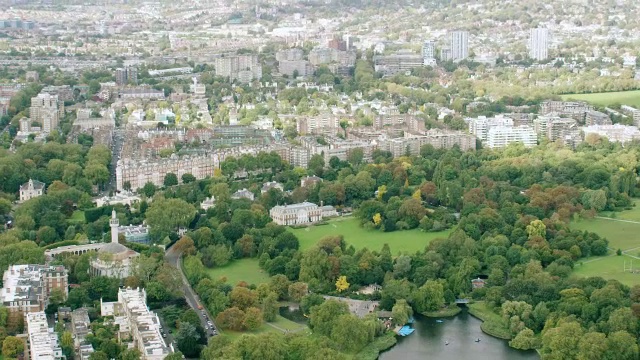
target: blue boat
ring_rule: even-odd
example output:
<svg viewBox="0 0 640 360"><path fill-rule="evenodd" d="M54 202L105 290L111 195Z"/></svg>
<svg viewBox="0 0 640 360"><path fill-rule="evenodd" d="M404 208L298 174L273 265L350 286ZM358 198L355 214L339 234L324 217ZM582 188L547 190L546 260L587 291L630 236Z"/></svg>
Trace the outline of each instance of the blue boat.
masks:
<svg viewBox="0 0 640 360"><path fill-rule="evenodd" d="M405 325L398 331L398 335L403 336L407 336L411 334L416 330L406 325Z"/></svg>

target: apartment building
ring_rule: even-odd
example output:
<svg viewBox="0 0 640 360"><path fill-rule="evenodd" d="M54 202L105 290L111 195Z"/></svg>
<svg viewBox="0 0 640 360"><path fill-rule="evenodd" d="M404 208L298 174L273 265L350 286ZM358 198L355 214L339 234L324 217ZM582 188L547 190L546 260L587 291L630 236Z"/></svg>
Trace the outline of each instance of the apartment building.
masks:
<svg viewBox="0 0 640 360"><path fill-rule="evenodd" d="M449 46L451 60L455 62L464 60L469 57L469 35L468 31L453 31L449 33Z"/></svg>
<svg viewBox="0 0 640 360"><path fill-rule="evenodd" d="M201 155L189 155L181 157L175 156L163 159L145 160L137 160L126 158L118 160L116 168L116 186L118 191L127 190L136 190L143 187L148 181L157 186L163 186L164 178L166 174L171 173L176 174L180 182L183 174L189 173L199 180L208 177L213 176L214 169L218 168L221 160L221 153L210 153ZM127 189L124 188L126 183Z"/></svg>
<svg viewBox="0 0 640 360"><path fill-rule="evenodd" d="M585 102L576 102L554 101L545 101L540 104L540 114L556 113L560 116L566 117L570 117L580 122L584 122L586 113L593 110L593 107Z"/></svg>
<svg viewBox="0 0 640 360"><path fill-rule="evenodd" d="M278 61L278 72L283 75L294 77L295 75L304 77L313 74L313 67L308 61L304 60L296 60L290 61L286 60Z"/></svg>
<svg viewBox="0 0 640 360"><path fill-rule="evenodd" d="M296 61L303 60L304 56L304 52L302 49L298 48L289 48L291 49L286 49L276 52L276 61L280 62L283 61Z"/></svg>
<svg viewBox="0 0 640 360"><path fill-rule="evenodd" d="M61 360L65 358L58 340L58 336L53 328L49 328L46 315L43 311L34 312L26 314L25 319L28 338L29 351L30 359L35 360Z"/></svg>
<svg viewBox="0 0 640 360"><path fill-rule="evenodd" d="M327 217L336 216L337 212L333 206L321 206L308 202L274 207L270 211L270 215L274 222L279 225L289 226L296 225L305 225L315 223L321 221Z"/></svg>
<svg viewBox="0 0 640 360"><path fill-rule="evenodd" d="M68 294L68 277L67 270L61 265L52 266L35 264L37 265L10 265L3 275L3 287L0 291L0 300L3 305L13 312L29 313L43 311L47 306L51 292L55 289L60 289L66 298Z"/></svg>
<svg viewBox="0 0 640 360"><path fill-rule="evenodd" d="M42 92L35 97L31 98L30 117L32 122L36 122L42 125L42 128L45 133L50 133L58 127L61 118L64 117L64 102L59 100L57 95L50 95L52 94Z"/></svg>
<svg viewBox="0 0 640 360"><path fill-rule="evenodd" d="M428 66L432 66L432 67L436 65L436 52L435 41L431 40L428 40L423 43L422 50L423 65Z"/></svg>
<svg viewBox="0 0 640 360"><path fill-rule="evenodd" d="M456 145L463 151L476 150L476 138L472 135L457 131L444 131L433 129L428 131L425 135L416 135L405 133L405 137L395 138L383 138L378 143L378 147L383 150L391 152L394 157L398 157L408 155L419 155L421 147L425 145L431 145L435 148L451 148Z"/></svg>
<svg viewBox="0 0 640 360"><path fill-rule="evenodd" d="M513 127L514 123L513 119L506 117L502 115L497 115L497 116L490 118L484 116L480 116L477 118L469 118L464 120L468 122L469 129L469 133L475 135L479 140L486 141L488 138L488 133L491 128L498 126Z"/></svg>
<svg viewBox="0 0 640 360"><path fill-rule="evenodd" d="M215 71L217 76L228 77L232 80L238 79L242 82L249 82L256 79L260 79L262 76L262 68L257 55L233 55L225 57L216 58L215 63Z"/></svg>
<svg viewBox="0 0 640 360"><path fill-rule="evenodd" d="M552 114L545 116L540 116L533 121L534 130L538 136L545 137L551 141L555 141L559 139L564 139L577 129L577 121L571 118L561 118Z"/></svg>
<svg viewBox="0 0 640 360"><path fill-rule="evenodd" d="M603 113L598 111L593 110L591 111L586 112L585 121L585 126L600 125L611 125L612 123L611 119L608 114Z"/></svg>
<svg viewBox="0 0 640 360"><path fill-rule="evenodd" d="M329 112L323 112L315 116L307 116L299 118L296 123L297 132L302 135L310 134L314 134L318 135L322 134L329 135L334 135L340 127L339 122L339 117Z"/></svg>
<svg viewBox="0 0 640 360"><path fill-rule="evenodd" d="M515 142L519 142L523 143L525 147L532 147L537 145L537 136L533 127L529 126L521 126L517 127L507 126L496 126L490 128L487 135L486 145L490 148L501 148Z"/></svg>
<svg viewBox="0 0 640 360"><path fill-rule="evenodd" d="M166 356L175 351L171 345L167 346L161 334L161 326L160 321L156 313L148 309L146 302L147 295L145 289L126 289L120 288L118 294L118 302L101 302L101 316L114 316L115 323L119 324L120 339L129 335L133 343L133 347L140 351L142 360L163 360Z"/></svg>
<svg viewBox="0 0 640 360"><path fill-rule="evenodd" d="M640 126L640 110L630 106L626 105L622 105L621 108L622 111L632 117L634 126Z"/></svg>
<svg viewBox="0 0 640 360"><path fill-rule="evenodd" d="M548 29L544 28L536 28L530 30L529 43L529 58L540 61L548 59L548 53L549 33Z"/></svg>
<svg viewBox="0 0 640 360"><path fill-rule="evenodd" d="M619 124L613 125L596 125L584 127L581 129L586 137L593 134L608 138L612 142L617 142L624 143L636 140L640 140L640 131L637 127L633 126L627 126Z"/></svg>
<svg viewBox="0 0 640 360"><path fill-rule="evenodd" d="M422 66L424 62L422 55L404 51L400 51L395 54L389 55L377 55L373 57L374 66L374 70L390 76L400 73L403 73Z"/></svg>

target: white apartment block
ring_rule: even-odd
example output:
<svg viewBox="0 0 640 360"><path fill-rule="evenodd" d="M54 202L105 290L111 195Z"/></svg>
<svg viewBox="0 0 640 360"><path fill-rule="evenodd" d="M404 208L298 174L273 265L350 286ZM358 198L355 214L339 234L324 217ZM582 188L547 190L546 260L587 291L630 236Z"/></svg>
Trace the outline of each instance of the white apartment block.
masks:
<svg viewBox="0 0 640 360"><path fill-rule="evenodd" d="M167 356L174 351L171 345L167 346L164 341L161 334L161 325L158 317L156 313L148 309L146 302L146 291L143 289L123 289L121 288L118 293L118 302L101 302L101 316L114 316L114 321L120 325L120 334L123 335L129 334L133 341L133 346L140 351L142 360L162 360Z"/></svg>
<svg viewBox="0 0 640 360"><path fill-rule="evenodd" d="M596 125L584 127L582 129L584 133L585 137L591 134L595 134L609 139L609 141L614 142L626 143L635 140L640 140L640 130L635 126L627 126L619 124L613 125Z"/></svg>
<svg viewBox="0 0 640 360"><path fill-rule="evenodd" d="M319 206L315 204L306 202L296 204L273 207L270 211L270 215L274 222L279 225L291 226L294 225L303 225L315 223L320 221L327 217L336 216L337 212L333 206Z"/></svg>
<svg viewBox="0 0 640 360"><path fill-rule="evenodd" d="M469 57L469 44L468 46L469 38L469 33L466 31L453 31L449 33L450 41L450 45L451 59L455 62L459 61L464 60Z"/></svg>
<svg viewBox="0 0 640 360"><path fill-rule="evenodd" d="M536 28L530 30L529 45L529 58L540 61L548 59L548 53L549 33L548 29L544 28Z"/></svg>
<svg viewBox="0 0 640 360"><path fill-rule="evenodd" d="M457 146L463 151L476 150L476 138L472 135L457 131L444 131L433 129L426 132L425 135L413 135L405 132L405 137L399 138L384 138L379 141L378 148L391 152L394 157L406 156L406 154L415 155L419 155L421 147L425 145L431 145L437 149L444 148L448 149Z"/></svg>
<svg viewBox="0 0 640 360"><path fill-rule="evenodd" d="M31 360L60 360L64 357L58 341L58 336L54 329L48 327L46 315L43 310L38 312L28 313L25 317L29 343L29 352Z"/></svg>
<svg viewBox="0 0 640 360"><path fill-rule="evenodd" d="M523 143L525 147L532 147L537 145L537 136L532 126L521 126L517 127L503 126L496 126L489 129L486 143L488 148L501 148L515 142L519 142Z"/></svg>
<svg viewBox="0 0 640 360"><path fill-rule="evenodd" d="M471 118L465 119L468 123L469 129L469 133L474 134L479 140L486 141L488 138L488 134L489 130L493 127L500 126L513 127L514 123L513 119L506 117L502 115L498 115L492 118L488 118L484 116L480 116L477 118Z"/></svg>
<svg viewBox="0 0 640 360"><path fill-rule="evenodd" d="M48 93L41 93L31 99L30 115L31 121L36 122L41 124L41 127L45 133L49 133L57 128L60 120L64 115L64 102L59 100L57 95L52 95Z"/></svg>
<svg viewBox="0 0 640 360"><path fill-rule="evenodd" d="M626 105L621 105L621 110L626 113L630 116L632 116L634 126L640 126L640 110L630 106Z"/></svg>
<svg viewBox="0 0 640 360"><path fill-rule="evenodd" d="M164 178L166 174L173 173L177 175L179 181L182 181L182 175L189 173L199 180L208 177L213 176L214 169L218 167L224 156L222 153L212 153L203 155L195 155L180 157L175 156L165 159L136 161L132 159L122 159L118 161L116 168L116 184L118 192L124 190L124 185L128 182L132 191L142 188L148 181L157 186L163 186Z"/></svg>
<svg viewBox="0 0 640 360"><path fill-rule="evenodd" d="M435 66L436 64L436 54L435 41L431 40L428 40L423 43L422 51L423 65L428 66Z"/></svg>
<svg viewBox="0 0 640 360"><path fill-rule="evenodd" d="M44 265L29 265L10 265L3 275L3 286L0 292L0 303L6 307L12 312L16 312L29 313L43 311L48 304L48 300L52 290L59 289L63 292L65 299L68 294L68 277L67 270L61 265L52 266Z"/></svg>

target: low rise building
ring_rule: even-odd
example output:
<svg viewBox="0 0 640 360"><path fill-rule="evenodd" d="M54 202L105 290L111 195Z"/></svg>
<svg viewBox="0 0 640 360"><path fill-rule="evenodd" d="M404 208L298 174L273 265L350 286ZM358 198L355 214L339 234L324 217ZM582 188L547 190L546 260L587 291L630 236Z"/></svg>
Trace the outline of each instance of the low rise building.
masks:
<svg viewBox="0 0 640 360"><path fill-rule="evenodd" d="M97 207L101 207L103 206L120 204L121 205L132 206L132 205L141 201L141 198L133 192L126 191L122 191L124 192L114 194L113 196L106 196L99 198L93 199Z"/></svg>
<svg viewBox="0 0 640 360"><path fill-rule="evenodd" d="M386 75L393 75L406 72L424 65L424 60L421 54L417 54L409 52L400 52L390 55L377 55L373 57L374 69L376 72L380 72Z"/></svg>
<svg viewBox="0 0 640 360"><path fill-rule="evenodd" d="M200 207L205 211L211 208L215 207L215 198L216 197L212 196L208 198L201 202Z"/></svg>
<svg viewBox="0 0 640 360"><path fill-rule="evenodd" d="M640 131L638 127L632 126L627 126L619 124L613 125L595 125L581 128L586 138L589 135L593 134L608 138L612 142L617 142L624 143L636 140L640 140Z"/></svg>
<svg viewBox="0 0 640 360"><path fill-rule="evenodd" d="M611 125L612 123L611 118L607 114L597 111L594 110L586 112L585 121L585 125L587 126L598 125Z"/></svg>
<svg viewBox="0 0 640 360"><path fill-rule="evenodd" d="M277 189L281 191L284 191L284 188L282 184L275 181L270 181L272 182L268 182L264 183L261 189L261 193L265 193L271 189Z"/></svg>
<svg viewBox="0 0 640 360"><path fill-rule="evenodd" d="M25 319L28 338L29 351L30 359L35 360L61 360L65 358L60 347L57 334L53 328L49 328L46 314L42 311L25 314Z"/></svg>
<svg viewBox="0 0 640 360"><path fill-rule="evenodd" d="M3 275L3 287L0 291L0 300L2 304L12 312L16 312L29 313L43 311L49 303L49 298L53 289L58 289L63 293L65 300L68 293L68 273L64 266L60 265L53 266L43 265L10 265Z"/></svg>
<svg viewBox="0 0 640 360"><path fill-rule="evenodd" d="M273 207L270 211L270 215L274 222L279 225L291 226L296 225L305 225L318 222L328 217L337 215L337 213L332 206L325 206L319 207L318 205L308 202L305 202L296 204Z"/></svg>
<svg viewBox="0 0 640 360"><path fill-rule="evenodd" d="M231 198L234 199L238 200L243 198L252 201L255 199L255 195L250 191L245 188L244 188L237 191L231 195Z"/></svg>
<svg viewBox="0 0 640 360"><path fill-rule="evenodd" d="M166 344L161 334L161 323L156 313L148 309L146 302L147 295L145 289L123 289L121 288L118 293L118 301L107 303L101 301L101 316L114 316L114 321L120 325L119 334L120 339L130 336L134 347L140 351L142 360L162 360L174 351L172 346Z"/></svg>
<svg viewBox="0 0 640 360"><path fill-rule="evenodd" d="M149 226L145 225L129 225L127 226L119 226L118 230L119 234L123 234L125 238L126 242L144 244L149 244L150 240L150 233Z"/></svg>
<svg viewBox="0 0 640 360"><path fill-rule="evenodd" d="M43 195L45 190L45 183L35 180L31 179L26 183L20 186L20 203Z"/></svg>

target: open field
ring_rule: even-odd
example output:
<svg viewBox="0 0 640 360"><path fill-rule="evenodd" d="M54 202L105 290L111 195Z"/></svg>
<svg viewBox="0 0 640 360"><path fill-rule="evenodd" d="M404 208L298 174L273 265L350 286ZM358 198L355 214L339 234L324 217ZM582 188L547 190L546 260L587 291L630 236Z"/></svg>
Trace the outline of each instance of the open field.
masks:
<svg viewBox="0 0 640 360"><path fill-rule="evenodd" d="M300 248L304 250L308 249L315 245L321 238L331 235L343 235L347 245L353 245L357 250L366 247L371 250L381 250L385 243L389 245L391 252L395 255L405 252L413 253L422 250L433 240L437 238L446 238L452 230L433 233L423 232L417 229L385 233L378 230L367 230L359 226L358 219L352 217L331 220L328 225L322 225L290 230L297 236L300 242Z"/></svg>
<svg viewBox="0 0 640 360"><path fill-rule="evenodd" d="M609 106L614 104L628 105L636 107L640 107L640 90L631 90L633 91L612 92L581 94L571 94L561 95L562 100L570 100L568 99L584 101L597 105L604 106Z"/></svg>
<svg viewBox="0 0 640 360"><path fill-rule="evenodd" d="M623 220L635 221L640 222L640 199L634 199L635 208L634 206L629 210L625 210L621 212L603 212L599 214L599 216Z"/></svg>
<svg viewBox="0 0 640 360"><path fill-rule="evenodd" d="M633 223L618 221L614 219L594 218L596 219L585 220L585 219L577 221L571 223L570 227L575 230L588 231L596 233L605 238L609 241L609 247L615 250L620 249L624 251L637 247L640 247L640 223Z"/></svg>
<svg viewBox="0 0 640 360"><path fill-rule="evenodd" d="M307 326L296 323L278 315L275 321L270 323L264 323L261 327L254 331L247 331L241 332L229 330L224 330L222 334L231 338L231 339L235 339L245 334L252 335L256 335L261 333L270 332L283 332L283 330L290 332L304 332Z"/></svg>
<svg viewBox="0 0 640 360"><path fill-rule="evenodd" d="M249 284L257 284L264 283L269 281L269 275L263 270L259 268L258 259L254 258L247 259L235 260L223 267L207 269L207 273L211 276L212 279L218 279L226 276L228 284L235 285L241 281L245 281Z"/></svg>
<svg viewBox="0 0 640 360"><path fill-rule="evenodd" d="M615 279L629 286L640 284L640 273L624 272L625 261L628 270L631 266L633 260L633 270L640 270L640 228L640 206L614 214L608 213L601 213L599 218L588 220L582 220L570 223L571 229L584 230L596 233L608 240L610 249L608 256L587 258L579 260L574 267L574 274L581 276L598 276L608 279ZM617 256L615 252L618 248L624 252L621 256ZM639 204L639 200L635 200L636 205Z"/></svg>
<svg viewBox="0 0 640 360"><path fill-rule="evenodd" d="M640 273L632 273L623 271L625 263L628 269L632 264L634 270L636 269L640 270L640 260L632 258L624 254L620 256L615 255L615 252L611 255L599 258L593 258L584 262L578 262L574 267L574 274L586 277L593 277L598 276L607 279L615 279L629 286L640 284Z"/></svg>

